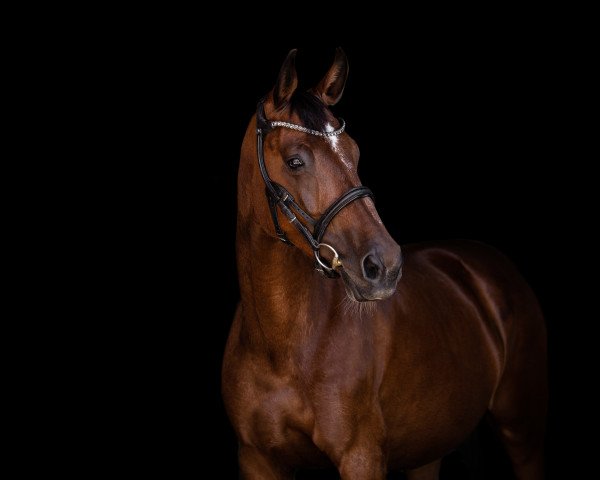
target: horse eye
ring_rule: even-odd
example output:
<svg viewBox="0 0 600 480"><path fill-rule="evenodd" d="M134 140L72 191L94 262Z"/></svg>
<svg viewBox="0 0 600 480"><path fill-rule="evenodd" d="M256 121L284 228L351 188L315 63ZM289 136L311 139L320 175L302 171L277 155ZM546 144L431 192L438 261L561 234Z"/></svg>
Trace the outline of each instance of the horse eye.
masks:
<svg viewBox="0 0 600 480"><path fill-rule="evenodd" d="M304 163L300 158L296 157L289 159L287 163L290 168L295 170L303 166L305 164Z"/></svg>

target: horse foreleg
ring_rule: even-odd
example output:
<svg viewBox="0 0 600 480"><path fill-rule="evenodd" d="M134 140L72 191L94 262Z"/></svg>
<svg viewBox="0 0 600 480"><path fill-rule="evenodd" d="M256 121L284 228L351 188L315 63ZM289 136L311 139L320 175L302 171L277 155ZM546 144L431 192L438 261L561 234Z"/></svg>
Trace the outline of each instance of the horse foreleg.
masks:
<svg viewBox="0 0 600 480"><path fill-rule="evenodd" d="M441 459L437 460L424 466L411 470L407 472L407 480L438 480L441 463Z"/></svg>
<svg viewBox="0 0 600 480"><path fill-rule="evenodd" d="M523 417L506 417L492 411L493 421L496 425L501 440L504 445L512 464L517 479L522 480L542 480L544 476L543 433L543 428L530 423L529 418Z"/></svg>
<svg viewBox="0 0 600 480"><path fill-rule="evenodd" d="M495 425L511 461L517 480L540 480L544 478L544 468L543 449L547 404L547 386L546 343L543 327L536 331L532 329L528 336L517 337L520 341L510 356L490 410Z"/></svg>
<svg viewBox="0 0 600 480"><path fill-rule="evenodd" d="M362 445L355 445L344 453L338 468L340 474L341 480L384 480L386 475L386 469L383 454L380 448L374 448Z"/></svg>
<svg viewBox="0 0 600 480"><path fill-rule="evenodd" d="M271 458L254 447L241 445L238 453L240 472L240 478L243 480L289 480L293 479L293 472L283 466L278 464Z"/></svg>

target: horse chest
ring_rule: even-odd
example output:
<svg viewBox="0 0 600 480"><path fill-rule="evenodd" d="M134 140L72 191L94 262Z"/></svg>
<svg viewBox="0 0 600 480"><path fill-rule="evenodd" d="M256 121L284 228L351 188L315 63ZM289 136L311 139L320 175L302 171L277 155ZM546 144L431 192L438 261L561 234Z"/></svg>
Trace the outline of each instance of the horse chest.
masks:
<svg viewBox="0 0 600 480"><path fill-rule="evenodd" d="M281 377L265 372L255 376L254 381L243 387L246 391L243 395L245 402L240 405L240 424L242 435L247 441L273 454L291 464L301 464L306 463L306 459L317 460L316 466L326 464L326 459L313 443L312 436L315 419L313 408L301 388L292 377Z"/></svg>
<svg viewBox="0 0 600 480"><path fill-rule="evenodd" d="M246 391L243 396L248 401L242 406L246 435L250 442L289 458L289 462L310 460L315 465L322 464L325 458L320 450L325 446L337 443L345 443L352 434L359 405L371 411L374 406L364 379L356 378L356 369L347 371L352 372L351 376L332 371L321 365L320 374L307 379L299 380L299 375L279 376L263 370L255 374L253 380L244 387ZM357 395L361 397L361 401L355 400Z"/></svg>

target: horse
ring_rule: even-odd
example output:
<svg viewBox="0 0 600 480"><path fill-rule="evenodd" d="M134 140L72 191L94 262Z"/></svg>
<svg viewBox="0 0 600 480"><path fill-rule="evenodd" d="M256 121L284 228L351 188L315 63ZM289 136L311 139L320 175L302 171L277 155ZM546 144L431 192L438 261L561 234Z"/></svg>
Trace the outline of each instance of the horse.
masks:
<svg viewBox="0 0 600 480"><path fill-rule="evenodd" d="M543 316L535 295L512 263L494 248L474 241L449 241L399 246L388 233L377 212L370 189L361 185L357 172L359 148L329 108L341 99L348 74L348 59L339 47L332 65L317 86L309 90L299 89L295 64L296 50L289 51L273 88L260 102L243 138L238 177L237 252L240 298L225 349L222 371L222 397L239 442L238 457L240 476L245 479L293 479L297 469L336 467L342 480L381 480L388 472L405 471L409 480L437 480L442 457L461 444L485 416L489 418L503 443L517 478L529 480L543 479L543 450L547 397L546 332Z"/></svg>

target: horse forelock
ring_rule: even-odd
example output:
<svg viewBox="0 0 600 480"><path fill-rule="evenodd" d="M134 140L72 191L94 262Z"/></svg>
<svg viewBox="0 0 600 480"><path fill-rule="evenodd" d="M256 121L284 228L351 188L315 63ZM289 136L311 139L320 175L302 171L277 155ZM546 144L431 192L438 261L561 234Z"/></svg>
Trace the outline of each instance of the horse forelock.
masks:
<svg viewBox="0 0 600 480"><path fill-rule="evenodd" d="M291 113L296 113L305 127L314 130L323 131L329 119L327 108L320 99L310 92L297 90L292 97L290 101L290 109Z"/></svg>

